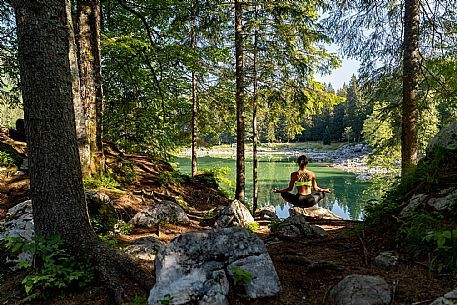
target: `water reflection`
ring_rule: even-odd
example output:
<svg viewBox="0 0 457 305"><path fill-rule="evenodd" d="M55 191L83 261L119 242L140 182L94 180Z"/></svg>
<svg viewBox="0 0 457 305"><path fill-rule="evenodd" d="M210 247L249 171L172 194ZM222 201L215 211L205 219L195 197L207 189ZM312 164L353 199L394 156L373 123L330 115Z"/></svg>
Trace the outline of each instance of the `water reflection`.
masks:
<svg viewBox="0 0 457 305"><path fill-rule="evenodd" d="M319 203L319 206L326 208L345 219L355 219L357 220L362 218L362 202L368 199L366 194L362 191L367 188L368 184L356 182L355 175L329 167L325 164L316 163L312 163L307 167L316 174L318 185L323 188L331 188L333 192L326 195L325 199ZM279 157L273 158L261 158L258 164L259 202L259 206L274 205L279 218L288 218L289 205L281 198L280 194L272 193L270 189L277 188L286 188L290 180L290 174L297 170L296 158ZM236 164L234 159L206 157L198 158L199 169L207 169L217 167L228 167L232 169L227 178L234 182ZM252 162L246 160L246 201L248 205L252 202ZM178 158L174 161L179 164L180 171L184 173L189 174L191 170L190 165L190 158ZM234 187L224 186L233 194Z"/></svg>

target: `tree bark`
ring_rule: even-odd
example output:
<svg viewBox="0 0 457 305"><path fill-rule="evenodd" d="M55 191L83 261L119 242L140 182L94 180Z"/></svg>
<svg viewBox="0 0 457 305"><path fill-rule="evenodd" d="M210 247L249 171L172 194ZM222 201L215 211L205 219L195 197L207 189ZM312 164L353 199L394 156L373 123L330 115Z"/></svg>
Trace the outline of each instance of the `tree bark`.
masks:
<svg viewBox="0 0 457 305"><path fill-rule="evenodd" d="M144 271L137 263L124 254L119 253L105 245L98 239L91 227L85 201L81 167L76 139L75 114L73 102L72 71L70 57L74 42L72 38L71 17L71 4L69 0L19 0L14 2L17 26L18 52L29 158L30 184L30 191L33 204L33 217L36 235L58 234L64 241L67 247L76 255L90 256L101 278L114 294L117 304L122 302L126 277L145 285L149 288L151 276Z"/></svg>
<svg viewBox="0 0 457 305"><path fill-rule="evenodd" d="M197 89L197 83L195 71L192 71L192 106L193 104L192 111L192 176L197 175L197 155L198 133L198 112ZM194 15L191 24L191 48L194 49L196 48L195 39L195 18Z"/></svg>
<svg viewBox="0 0 457 305"><path fill-rule="evenodd" d="M257 209L258 205L258 171L257 148L258 139L257 132L257 63L258 41L258 32L257 25L254 33L253 60L253 94L252 105L253 109L252 118L252 129L253 135L252 139L253 143L253 209L252 214L254 215ZM255 22L257 22L258 16L258 8L256 2L255 7Z"/></svg>
<svg viewBox="0 0 457 305"><path fill-rule="evenodd" d="M72 83L73 102L75 113L76 135L81 166L83 176L90 175L90 163L91 159L90 152L90 148L87 135L85 112L83 99L81 97L80 87L81 87L79 71L77 50L75 44L75 37L72 22L70 18L67 22L72 29L69 34L70 43L69 46L69 55ZM71 17L71 14L67 14L68 17Z"/></svg>
<svg viewBox="0 0 457 305"><path fill-rule="evenodd" d="M236 172L236 183L235 198L243 202L245 198L245 152L244 148L245 138L245 125L244 120L245 116L244 105L244 81L243 58L243 41L242 32L243 28L242 19L242 4L239 0L235 0L235 46L236 68L236 105L237 127L237 149Z"/></svg>
<svg viewBox="0 0 457 305"><path fill-rule="evenodd" d="M401 136L402 156L402 175L409 171L417 162L418 148L418 133L417 129L418 111L418 95L419 71L419 0L405 0L404 27L404 42L403 65L403 91L402 114L402 132Z"/></svg>
<svg viewBox="0 0 457 305"><path fill-rule="evenodd" d="M96 177L103 174L105 165L104 160L102 138L103 95L102 85L101 62L100 39L100 0L78 0L77 5L77 12L78 20L77 24L78 30L77 40L79 59L80 91L84 111L87 140L90 151L90 161L88 170L83 169L84 172Z"/></svg>

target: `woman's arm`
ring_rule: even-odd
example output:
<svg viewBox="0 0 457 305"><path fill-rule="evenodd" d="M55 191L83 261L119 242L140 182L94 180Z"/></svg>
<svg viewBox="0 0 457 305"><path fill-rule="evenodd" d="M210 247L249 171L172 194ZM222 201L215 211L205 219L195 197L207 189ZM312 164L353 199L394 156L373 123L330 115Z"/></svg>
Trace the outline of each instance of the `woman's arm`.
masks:
<svg viewBox="0 0 457 305"><path fill-rule="evenodd" d="M319 187L317 184L316 178L314 173L312 173L312 178L311 176L312 182L312 186L315 191L320 192L325 192L329 193L332 191L328 188L326 188L324 189Z"/></svg>
<svg viewBox="0 0 457 305"><path fill-rule="evenodd" d="M289 192L293 190L294 184L297 179L298 179L297 176L298 174L295 172L291 174L290 183L289 181L289 186L287 188L279 190L277 189L273 189L272 192L277 193Z"/></svg>

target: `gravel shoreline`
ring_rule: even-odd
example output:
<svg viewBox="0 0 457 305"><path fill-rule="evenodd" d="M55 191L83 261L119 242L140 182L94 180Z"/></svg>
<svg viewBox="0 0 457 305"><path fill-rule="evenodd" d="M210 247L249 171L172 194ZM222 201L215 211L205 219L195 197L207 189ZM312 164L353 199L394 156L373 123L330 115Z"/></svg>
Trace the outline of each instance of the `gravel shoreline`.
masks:
<svg viewBox="0 0 457 305"><path fill-rule="evenodd" d="M304 154L310 158L311 162L322 163L328 163L334 168L358 174L357 180L368 180L375 175L382 174L386 174L390 172L388 169L376 166L370 166L368 163L368 154L372 151L367 144L360 143L358 144L346 144L334 150L321 150L312 148L299 150L292 148L278 150L258 149L258 157L274 156L295 157ZM236 145L232 148L221 150L199 149L197 153L199 157L205 156L218 157L231 157L235 158L236 154ZM185 149L178 155L181 157L191 157L191 149ZM247 156L252 154L252 149L246 149L245 154Z"/></svg>

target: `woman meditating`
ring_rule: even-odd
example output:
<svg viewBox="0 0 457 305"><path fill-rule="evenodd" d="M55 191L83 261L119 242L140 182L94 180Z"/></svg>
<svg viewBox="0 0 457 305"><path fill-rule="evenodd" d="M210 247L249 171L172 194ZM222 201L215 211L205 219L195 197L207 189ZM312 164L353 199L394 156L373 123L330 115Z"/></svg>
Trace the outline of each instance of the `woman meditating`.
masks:
<svg viewBox="0 0 457 305"><path fill-rule="evenodd" d="M271 190L275 193L280 193L284 200L296 206L304 208L312 207L314 205L324 198L325 194L323 193L329 193L332 191L328 188L324 189L318 187L315 174L313 172L306 169L308 163L308 159L305 155L301 155L297 161L299 167L298 171L291 173L291 177L289 187L281 190L275 189ZM297 189L297 194L290 193L293 189L294 185ZM319 193L311 194L311 188Z"/></svg>

